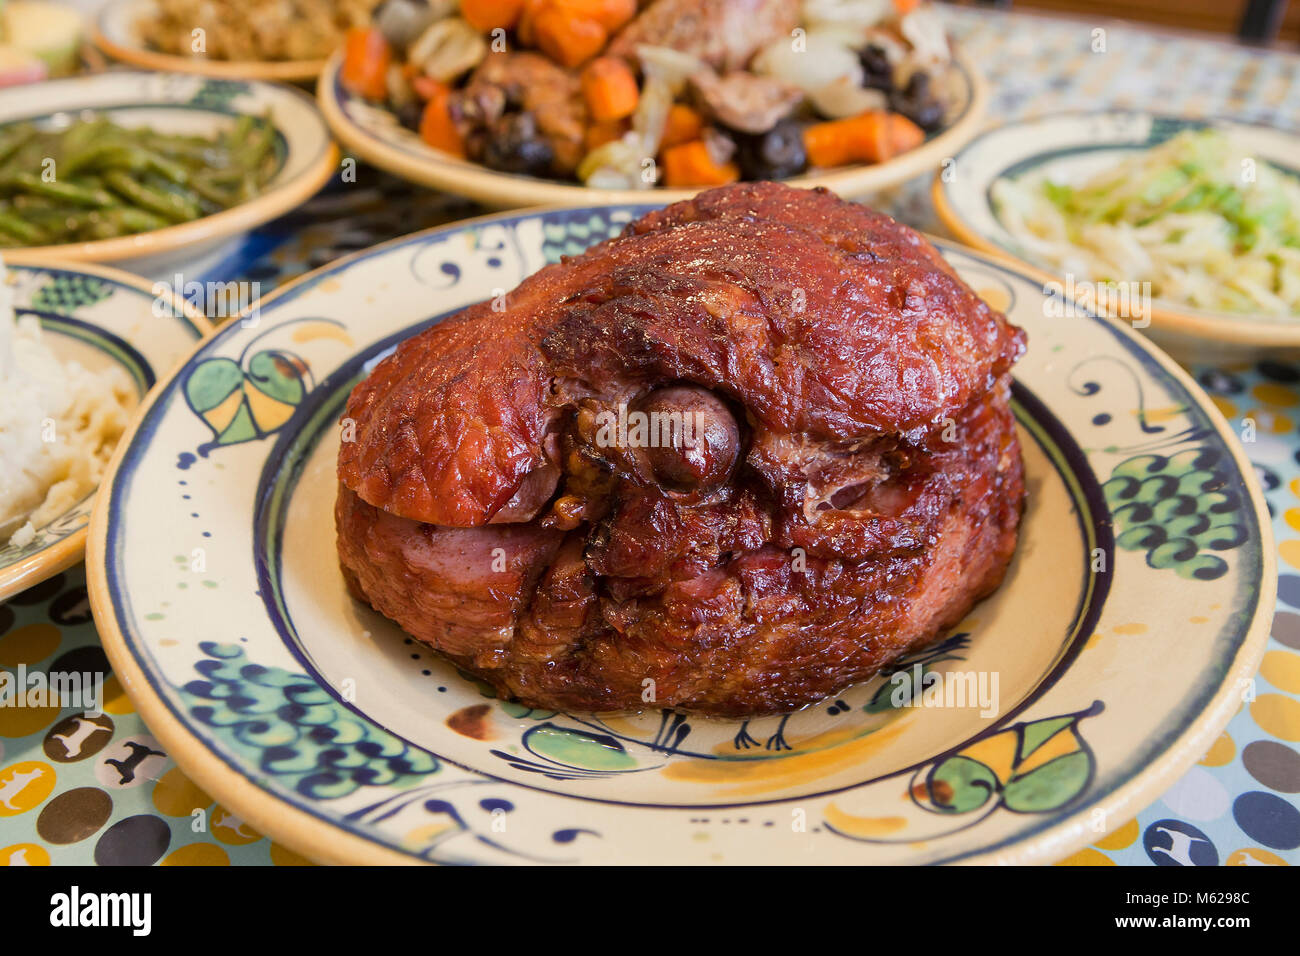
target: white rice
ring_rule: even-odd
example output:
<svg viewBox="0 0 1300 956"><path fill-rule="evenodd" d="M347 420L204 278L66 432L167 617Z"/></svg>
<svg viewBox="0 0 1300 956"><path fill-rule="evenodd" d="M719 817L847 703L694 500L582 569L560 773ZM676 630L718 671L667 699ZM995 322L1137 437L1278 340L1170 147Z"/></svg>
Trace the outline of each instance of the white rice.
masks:
<svg viewBox="0 0 1300 956"><path fill-rule="evenodd" d="M74 361L61 362L49 348L35 316L25 316L15 322L11 288L4 281L0 263L0 543L22 548L33 541L38 530L73 507L96 487L114 447L126 427L137 394L128 375L117 365L91 372Z"/></svg>

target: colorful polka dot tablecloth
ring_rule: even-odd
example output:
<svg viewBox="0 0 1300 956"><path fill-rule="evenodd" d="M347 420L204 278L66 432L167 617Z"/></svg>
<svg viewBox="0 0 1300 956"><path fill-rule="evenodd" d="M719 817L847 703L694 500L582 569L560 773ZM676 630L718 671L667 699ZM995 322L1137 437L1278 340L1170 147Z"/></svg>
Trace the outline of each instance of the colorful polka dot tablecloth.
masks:
<svg viewBox="0 0 1300 956"><path fill-rule="evenodd" d="M193 784L149 733L109 669L91 618L80 566L0 605L0 668L103 674L106 699L100 717L49 707L0 707L0 864L297 865L307 861L264 837ZM1196 367L1192 372L1241 435L1266 491L1279 549L1279 602L1272 637L1250 697L1207 754L1153 805L1065 863L1083 865L1284 865L1300 861L1300 365L1265 363L1252 366ZM1158 104L1162 111L1225 116L1289 127L1300 127L1300 57L1159 34L1120 24L948 9L952 32L994 88L989 122L1064 110ZM340 255L407 232L480 212L468 203L417 190L364 169L359 183L335 184L305 208L251 235L203 280L256 280L264 291ZM929 180L925 176L874 200L875 205L920 228L942 233L928 199Z"/></svg>
<svg viewBox="0 0 1300 956"><path fill-rule="evenodd" d="M1206 755L1155 803L1126 825L1066 861L1075 864L1152 863L1159 865L1280 865L1300 861L1300 750L1300 597L1300 366L1263 362L1256 365L1193 368L1192 372L1230 422L1241 424L1239 435L1265 490L1280 555L1279 603L1269 645L1253 688L1246 692L1247 701Z"/></svg>

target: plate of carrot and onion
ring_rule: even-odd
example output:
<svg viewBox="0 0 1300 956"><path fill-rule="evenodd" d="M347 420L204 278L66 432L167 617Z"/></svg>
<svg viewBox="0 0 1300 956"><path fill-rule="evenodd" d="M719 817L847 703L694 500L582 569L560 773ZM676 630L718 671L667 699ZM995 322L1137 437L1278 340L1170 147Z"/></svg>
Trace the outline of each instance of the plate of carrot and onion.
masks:
<svg viewBox="0 0 1300 956"><path fill-rule="evenodd" d="M651 0L403 0L382 0L367 27L354 29L321 74L317 97L336 137L354 154L405 178L497 206L574 202L672 201L709 187L737 181L774 179L830 187L849 195L870 193L934 168L974 134L986 101L984 84L950 43L935 7L915 0Z"/></svg>

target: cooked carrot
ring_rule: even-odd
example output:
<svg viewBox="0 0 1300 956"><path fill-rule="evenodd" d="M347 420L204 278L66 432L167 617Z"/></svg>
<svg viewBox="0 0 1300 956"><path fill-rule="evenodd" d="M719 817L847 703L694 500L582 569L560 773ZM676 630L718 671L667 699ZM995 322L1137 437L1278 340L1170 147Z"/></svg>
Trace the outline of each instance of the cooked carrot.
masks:
<svg viewBox="0 0 1300 956"><path fill-rule="evenodd" d="M894 155L891 124L888 111L873 111L847 119L852 161L876 163L888 160Z"/></svg>
<svg viewBox="0 0 1300 956"><path fill-rule="evenodd" d="M637 0L548 0L548 4L563 10L570 15L594 20L602 25L609 34L613 34L632 19L637 11Z"/></svg>
<svg viewBox="0 0 1300 956"><path fill-rule="evenodd" d="M590 116L597 122L608 122L628 117L636 111L640 95L636 77L625 61L614 57L598 57L587 64L582 73L581 86Z"/></svg>
<svg viewBox="0 0 1300 956"><path fill-rule="evenodd" d="M536 13L533 23L537 46L545 53L561 65L571 68L579 66L599 53L604 47L608 38L607 30L597 21L586 17L572 15L559 6L546 5Z"/></svg>
<svg viewBox="0 0 1300 956"><path fill-rule="evenodd" d="M679 188L723 185L737 181L740 176L740 169L733 163L718 164L713 158L704 140L695 140L674 146L663 151L662 158L665 185L670 188Z"/></svg>
<svg viewBox="0 0 1300 956"><path fill-rule="evenodd" d="M894 153L891 137L890 114L884 111L870 111L851 118L815 124L805 128L803 136L809 164L819 167L831 167L863 162L881 162L891 158Z"/></svg>
<svg viewBox="0 0 1300 956"><path fill-rule="evenodd" d="M535 21L538 14L549 5L549 0L524 0L520 17L516 29L516 33L520 43L526 47L534 47L536 43Z"/></svg>
<svg viewBox="0 0 1300 956"><path fill-rule="evenodd" d="M904 115L897 113L889 113L889 138L893 155L898 155L913 149L925 141L925 133L918 125Z"/></svg>
<svg viewBox="0 0 1300 956"><path fill-rule="evenodd" d="M883 111L871 111L851 118L811 125L804 130L804 142L810 164L819 167L841 166L852 163L874 163L883 162L920 145L925 140L925 134L916 124L901 114Z"/></svg>
<svg viewBox="0 0 1300 956"><path fill-rule="evenodd" d="M806 127L802 133L809 164L816 167L834 167L848 164L853 161L850 137L844 125L849 120L841 120L813 124Z"/></svg>
<svg viewBox="0 0 1300 956"><path fill-rule="evenodd" d="M897 14L901 17L906 16L917 8L920 4L920 0L893 0L893 5Z"/></svg>
<svg viewBox="0 0 1300 956"><path fill-rule="evenodd" d="M516 31L520 43L527 48L540 46L536 29L537 18L543 11L551 10L568 18L594 21L603 27L608 38L633 19L638 9L637 0L521 0L522 10L517 22Z"/></svg>
<svg viewBox="0 0 1300 956"><path fill-rule="evenodd" d="M684 104L673 104L670 108L661 142L661 149L674 146L700 138L703 128L703 119L699 112Z"/></svg>
<svg viewBox="0 0 1300 956"><path fill-rule="evenodd" d="M586 148L589 152L609 142L619 139L627 132L629 125L624 119L608 122L596 122L589 125L586 130L584 140Z"/></svg>
<svg viewBox="0 0 1300 956"><path fill-rule="evenodd" d="M478 31L489 32L495 29L513 29L518 22L524 9L524 0L460 0L460 16Z"/></svg>
<svg viewBox="0 0 1300 956"><path fill-rule="evenodd" d="M465 154L463 142L451 114L450 107L451 90L447 85L433 81L437 86L431 89L431 95L425 105L421 118L419 133L422 140L432 147L462 158Z"/></svg>
<svg viewBox="0 0 1300 956"><path fill-rule="evenodd" d="M391 49L380 30L369 28L352 28L347 31L344 48L344 56L340 77L343 86L354 94L375 100L383 100L387 94L386 76L391 60Z"/></svg>
<svg viewBox="0 0 1300 956"><path fill-rule="evenodd" d="M638 11L638 0L604 0L605 11L602 17L598 18L611 35L635 18Z"/></svg>

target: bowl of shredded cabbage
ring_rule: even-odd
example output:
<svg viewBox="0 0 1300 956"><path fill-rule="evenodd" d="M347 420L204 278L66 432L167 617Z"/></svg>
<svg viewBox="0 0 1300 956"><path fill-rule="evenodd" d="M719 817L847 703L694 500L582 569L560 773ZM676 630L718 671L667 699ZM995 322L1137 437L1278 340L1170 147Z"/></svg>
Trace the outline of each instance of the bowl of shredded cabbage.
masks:
<svg viewBox="0 0 1300 956"><path fill-rule="evenodd" d="M963 241L1027 265L1072 302L1142 327L1178 357L1195 358L1225 348L1250 353L1300 346L1300 136L1267 127L1116 111L1065 115L1010 125L982 135L958 155L949 173L940 173L933 188L936 207L945 224Z"/></svg>

